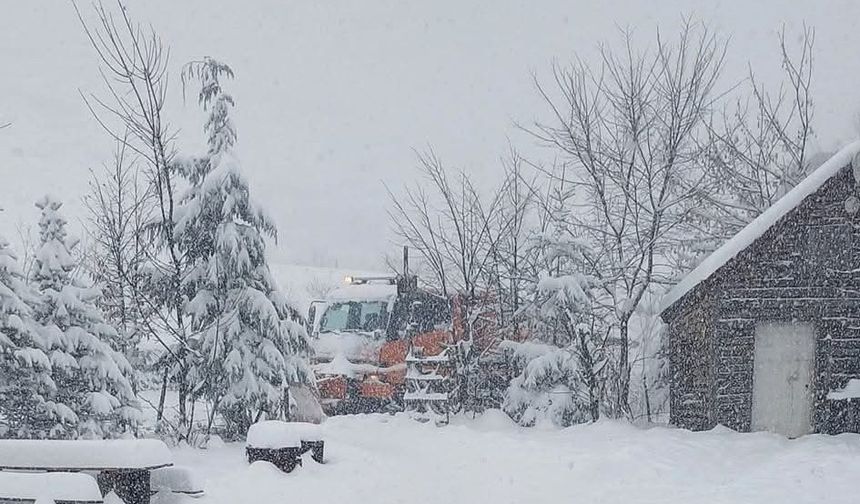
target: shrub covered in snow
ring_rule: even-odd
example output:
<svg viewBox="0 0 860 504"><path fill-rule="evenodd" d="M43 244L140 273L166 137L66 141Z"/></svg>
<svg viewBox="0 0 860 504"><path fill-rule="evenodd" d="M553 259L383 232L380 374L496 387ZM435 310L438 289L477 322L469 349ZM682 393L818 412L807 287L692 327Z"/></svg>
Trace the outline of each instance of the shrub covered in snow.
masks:
<svg viewBox="0 0 860 504"><path fill-rule="evenodd" d="M504 410L522 425L531 426L547 422L561 426L588 421L590 417L588 411L588 401L580 392L586 388L581 381L576 357L569 350L546 344L533 342L520 343L508 341L501 344L512 353L513 359L522 371L510 383L503 406Z"/></svg>
<svg viewBox="0 0 860 504"><path fill-rule="evenodd" d="M583 324L577 327L579 338L576 342L563 347L537 342L504 342L500 345L508 352L515 369L521 372L510 381L502 408L521 425L530 426L546 422L562 427L598 419L605 400L605 377L602 371L606 366L606 360L595 360L600 353L593 343L593 336L588 326Z"/></svg>
<svg viewBox="0 0 860 504"><path fill-rule="evenodd" d="M522 425L533 425L546 421L562 427L599 418L601 401L604 395L605 343L598 313L594 305L593 289L597 284L596 279L575 271L581 256L581 245L575 242L558 240L552 236L539 237L539 243L548 267L534 285L533 300L527 311L533 321L531 341L521 343L509 341L501 343L519 374L512 379L506 393L503 409Z"/></svg>
<svg viewBox="0 0 860 504"><path fill-rule="evenodd" d="M45 404L48 396L57 389L51 375L51 362L48 356L50 344L33 319L33 308L38 301L37 295L27 283L19 267L17 259L6 240L0 236L0 437L25 437L41 429L47 430L51 424Z"/></svg>

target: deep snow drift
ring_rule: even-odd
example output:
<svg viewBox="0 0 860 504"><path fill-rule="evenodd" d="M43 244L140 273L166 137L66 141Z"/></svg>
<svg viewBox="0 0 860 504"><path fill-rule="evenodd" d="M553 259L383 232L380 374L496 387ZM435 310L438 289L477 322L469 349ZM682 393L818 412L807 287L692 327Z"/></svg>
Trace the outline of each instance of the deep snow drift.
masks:
<svg viewBox="0 0 860 504"><path fill-rule="evenodd" d="M193 502L207 504L307 502L324 503L533 503L774 503L856 503L859 497L856 477L860 472L860 435L823 436L814 434L794 441L766 433L740 434L721 428L708 432L696 433L666 428L641 429L622 423L608 421L561 430L522 429L514 425L500 412L492 411L476 419L453 418L450 426L440 428L411 420L405 416L369 415L330 418L324 426L327 464L319 465L308 458L292 474L283 474L267 463L246 464L241 443L207 450L180 449L176 453L177 462L194 467L206 481L207 496Z"/></svg>

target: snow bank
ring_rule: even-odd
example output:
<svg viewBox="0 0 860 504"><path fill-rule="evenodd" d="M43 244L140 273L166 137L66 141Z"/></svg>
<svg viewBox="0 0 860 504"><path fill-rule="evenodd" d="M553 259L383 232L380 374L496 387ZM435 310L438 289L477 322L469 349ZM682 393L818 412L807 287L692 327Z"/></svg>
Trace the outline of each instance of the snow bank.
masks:
<svg viewBox="0 0 860 504"><path fill-rule="evenodd" d="M322 431L319 425L301 422L286 422L273 420L256 423L249 428L246 445L252 448L269 448L300 447L302 441L317 441L322 439Z"/></svg>
<svg viewBox="0 0 860 504"><path fill-rule="evenodd" d="M102 502L102 497L95 479L91 475L80 473L28 473L0 472L0 500L9 499L33 500L49 502L53 500L62 501Z"/></svg>
<svg viewBox="0 0 860 504"><path fill-rule="evenodd" d="M852 161L853 157L860 151L860 141L855 141L845 147L809 175L785 195L704 260L666 294L661 303L660 312L664 311L676 302L688 292L705 280L757 239L805 199L816 191L826 182Z"/></svg>
<svg viewBox="0 0 860 504"><path fill-rule="evenodd" d="M137 469L169 466L173 464L173 455L164 443L158 440L144 439L123 440L0 440L0 467L10 469L21 469L36 468L60 470L65 469L97 470L108 468L118 468Z"/></svg>
<svg viewBox="0 0 860 504"><path fill-rule="evenodd" d="M290 422L286 424L296 433L297 433L302 441L318 441L323 440L322 425L303 422Z"/></svg>
<svg viewBox="0 0 860 504"><path fill-rule="evenodd" d="M489 409L480 414L462 416L464 415L454 416L451 421L451 425L463 425L471 429L482 431L508 431L509 436L517 431L522 429L510 416L501 410L497 409Z"/></svg>
<svg viewBox="0 0 860 504"><path fill-rule="evenodd" d="M827 398L833 400L839 400L856 399L860 398L860 379L852 379L841 389L829 392Z"/></svg>
<svg viewBox="0 0 860 504"><path fill-rule="evenodd" d="M167 491L190 494L201 494L205 490L201 480L191 468L183 466L176 466L158 469L151 472L151 487L153 491Z"/></svg>
<svg viewBox="0 0 860 504"><path fill-rule="evenodd" d="M346 502L406 502L413 504L527 503L532 504L578 502L674 504L770 504L775 502L857 504L857 475L860 471L860 436L852 434L834 436L812 435L791 441L770 433L739 434L724 428L700 433L661 427L641 429L622 422L606 421L563 429L533 429L518 427L496 410L473 419L471 414L454 416L447 428L413 421L404 415L363 415L331 417L325 424L327 464L305 464L291 474L283 474L268 463L244 464L243 445L232 444L219 451L179 450L182 464L192 464L207 480L207 499L220 503L278 504L289 501L340 504Z"/></svg>

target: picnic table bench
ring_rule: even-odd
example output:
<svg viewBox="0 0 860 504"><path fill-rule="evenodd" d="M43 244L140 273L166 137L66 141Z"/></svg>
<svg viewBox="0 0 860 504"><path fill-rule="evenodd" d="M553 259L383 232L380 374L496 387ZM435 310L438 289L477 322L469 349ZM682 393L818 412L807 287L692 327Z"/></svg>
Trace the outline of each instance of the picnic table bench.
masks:
<svg viewBox="0 0 860 504"><path fill-rule="evenodd" d="M313 460L322 464L324 460L324 443L320 426L315 424L300 422L286 422L274 420L259 422L251 426L247 434L246 453L249 462L262 461L270 462L280 469L285 472L291 472L297 465L301 465L301 454L311 451Z"/></svg>
<svg viewBox="0 0 860 504"><path fill-rule="evenodd" d="M126 440L0 440L0 474L5 474L9 471L22 471L48 473L73 473L88 472L97 473L96 481L102 496L113 490L127 504L148 504L151 495L150 472L156 469L173 466L172 453L162 441L135 439Z"/></svg>
<svg viewBox="0 0 860 504"><path fill-rule="evenodd" d="M82 473L65 473L61 472L43 473L0 472L0 503L7 504L29 503L49 499L58 504L103 504L102 495L96 481L92 476Z"/></svg>

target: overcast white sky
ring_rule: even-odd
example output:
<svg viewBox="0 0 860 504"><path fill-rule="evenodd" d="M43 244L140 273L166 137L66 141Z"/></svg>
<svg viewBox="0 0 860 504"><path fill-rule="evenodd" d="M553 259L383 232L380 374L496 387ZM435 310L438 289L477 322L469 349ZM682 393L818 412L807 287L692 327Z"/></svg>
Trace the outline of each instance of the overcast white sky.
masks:
<svg viewBox="0 0 860 504"><path fill-rule="evenodd" d="M240 155L254 195L277 221L282 239L272 254L277 261L359 268L377 268L384 253L392 250L383 180L395 189L416 177L413 149L432 145L443 160L492 179L509 141L532 157L547 155L513 125L546 116L532 85L532 73L544 74L553 60L568 61L575 51L590 58L598 41L615 39L618 26L631 26L647 41L657 26L670 34L684 15L693 15L732 39L725 76L740 80L750 62L766 80L779 74L775 32L785 22L790 33L799 33L803 22L816 27L816 118L821 149L832 149L855 135L855 116L860 108L860 2L854 0L602 1L437 1L127 0L134 18L152 24L171 46L173 73L186 61L209 54L232 64L238 79L230 87L236 99ZM109 160L112 145L91 118L77 92L101 90L95 55L88 45L68 0L2 0L0 19L0 122L13 122L0 135L0 231L12 239L18 222L36 222L35 200L47 191L63 197L73 218L81 214L80 198L86 190L89 169ZM201 145L200 116L193 101L184 106L176 77L170 112L185 148L194 149Z"/></svg>

